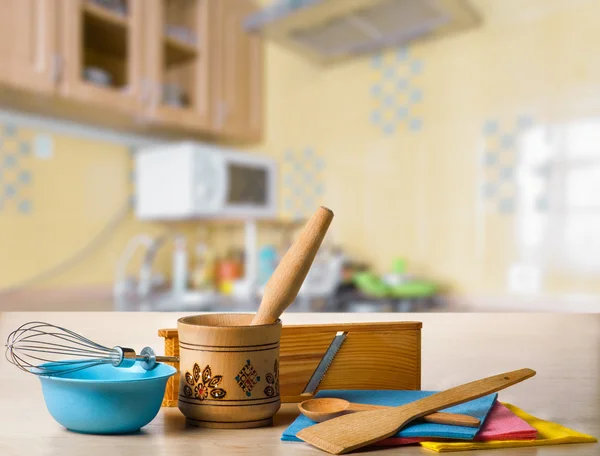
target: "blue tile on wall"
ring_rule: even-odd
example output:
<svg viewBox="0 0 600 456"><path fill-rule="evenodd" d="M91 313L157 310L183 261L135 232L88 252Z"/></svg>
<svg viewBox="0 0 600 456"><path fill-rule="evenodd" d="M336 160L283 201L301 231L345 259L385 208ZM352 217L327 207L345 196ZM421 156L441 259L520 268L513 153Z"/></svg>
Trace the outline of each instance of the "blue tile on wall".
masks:
<svg viewBox="0 0 600 456"><path fill-rule="evenodd" d="M419 89L413 89L410 93L410 101L414 103L418 103L418 102L422 101L422 91Z"/></svg>
<svg viewBox="0 0 600 456"><path fill-rule="evenodd" d="M371 114L371 122L374 124L378 125L381 121L381 112L379 111L373 111Z"/></svg>
<svg viewBox="0 0 600 456"><path fill-rule="evenodd" d="M520 130L524 130L529 128L533 126L534 122L532 117L527 115L522 115L517 117L517 128Z"/></svg>
<svg viewBox="0 0 600 456"><path fill-rule="evenodd" d="M396 87L398 90L402 90L407 89L409 84L407 79L403 77L400 77L396 82Z"/></svg>
<svg viewBox="0 0 600 456"><path fill-rule="evenodd" d="M394 68L390 67L388 67L383 70L383 77L389 79L393 78L395 74Z"/></svg>
<svg viewBox="0 0 600 456"><path fill-rule="evenodd" d="M484 123L483 129L483 133L487 135L495 134L498 130L498 122L494 120L489 120Z"/></svg>
<svg viewBox="0 0 600 456"><path fill-rule="evenodd" d="M403 119L407 117L409 113L409 110L407 106L401 105L403 106L399 106L396 112L396 115L398 119Z"/></svg>
<svg viewBox="0 0 600 456"><path fill-rule="evenodd" d="M378 77L378 81L375 86L370 86L370 92L374 99L377 110L370 112L370 123L383 131L386 136L400 130L414 132L421 130L423 126L423 118L411 118L409 112L410 107L423 101L423 89L413 86L411 78L423 69L423 62L410 56L408 48L404 47L395 50L395 59L384 61L375 71Z"/></svg>
<svg viewBox="0 0 600 456"><path fill-rule="evenodd" d="M13 197L15 194L16 196L16 189L14 185L10 184L6 184L4 188L4 195L7 197Z"/></svg>
<svg viewBox="0 0 600 456"><path fill-rule="evenodd" d="M492 166L496 163L498 159L498 155L496 153L488 151L484 156L484 164L488 166Z"/></svg>
<svg viewBox="0 0 600 456"><path fill-rule="evenodd" d="M13 124L8 123L10 124L5 124L4 129L4 135L8 137L12 137L16 135L17 133L17 127Z"/></svg>
<svg viewBox="0 0 600 456"><path fill-rule="evenodd" d="M411 131L417 131L421 129L422 125L422 120L419 118L414 118L409 121L409 127Z"/></svg>
<svg viewBox="0 0 600 456"><path fill-rule="evenodd" d="M381 94L382 92L382 88L380 84L373 84L371 87L371 93L373 96L377 96Z"/></svg>
<svg viewBox="0 0 600 456"><path fill-rule="evenodd" d="M499 201L498 206L499 212L503 214L510 214L514 213L515 209L515 204L513 199L511 198L504 198Z"/></svg>
<svg viewBox="0 0 600 456"><path fill-rule="evenodd" d="M4 158L4 166L6 166L8 168L13 167L16 163L16 157L13 155L6 155Z"/></svg>
<svg viewBox="0 0 600 456"><path fill-rule="evenodd" d="M18 178L19 182L20 182L23 184L28 184L32 181L31 172L26 170L24 170L19 173Z"/></svg>
<svg viewBox="0 0 600 456"><path fill-rule="evenodd" d="M313 180L313 174L311 170L306 170L304 174L304 180L306 184L310 184Z"/></svg>
<svg viewBox="0 0 600 456"><path fill-rule="evenodd" d="M514 176L514 168L509 166L505 167L500 170L500 178L504 180L511 180Z"/></svg>
<svg viewBox="0 0 600 456"><path fill-rule="evenodd" d="M396 60L400 62L406 61L408 58L408 49L404 47L399 49L398 49L396 53Z"/></svg>
<svg viewBox="0 0 600 456"><path fill-rule="evenodd" d="M27 142L20 142L19 145L19 153L22 155L29 155L31 151L31 148L29 143Z"/></svg>
<svg viewBox="0 0 600 456"><path fill-rule="evenodd" d="M18 208L19 212L23 214L27 214L31 212L31 202L28 200L24 200L20 202L19 201Z"/></svg>
<svg viewBox="0 0 600 456"><path fill-rule="evenodd" d="M322 177L318 170L324 166L322 157L320 157L315 149L311 147L307 147L297 151L290 149L291 156L289 165L283 168L283 186L282 190L283 200L283 206L287 215L295 217L304 217L309 215L319 203L316 188L322 184Z"/></svg>
<svg viewBox="0 0 600 456"><path fill-rule="evenodd" d="M373 56L371 60L371 67L377 69L381 67L383 62L383 56L380 54L376 54L378 55Z"/></svg>
<svg viewBox="0 0 600 456"><path fill-rule="evenodd" d="M410 66L410 70L413 75L416 75L421 73L423 69L423 63L419 60L416 60L412 61Z"/></svg>
<svg viewBox="0 0 600 456"><path fill-rule="evenodd" d="M506 135L502 135L500 142L501 146L505 149L511 149L514 145L514 140L513 136L509 134L504 134Z"/></svg>
<svg viewBox="0 0 600 456"><path fill-rule="evenodd" d="M395 101L394 96L390 95L386 95L384 99L384 105L388 107L390 107L394 105Z"/></svg>

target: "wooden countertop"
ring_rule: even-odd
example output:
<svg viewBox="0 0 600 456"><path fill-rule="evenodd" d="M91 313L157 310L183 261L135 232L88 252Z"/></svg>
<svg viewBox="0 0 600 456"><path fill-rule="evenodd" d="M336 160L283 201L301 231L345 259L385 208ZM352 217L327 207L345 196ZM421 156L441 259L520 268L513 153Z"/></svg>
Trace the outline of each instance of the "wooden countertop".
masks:
<svg viewBox="0 0 600 456"><path fill-rule="evenodd" d="M501 400L515 404L532 414L600 438L600 314L297 314L284 315L284 324L415 320L423 322L422 347L423 389L442 389L482 377L523 367L537 369L537 376L499 393ZM91 436L69 432L53 421L45 408L38 379L13 367L2 357L0 364L0 450L1 456L32 455L97 455L126 456L259 454L264 455L312 455L325 454L305 444L280 441L281 432L297 415L295 405L285 404L277 415L273 427L250 430L212 430L185 427L184 420L177 408L162 409L157 418L138 434L126 436ZM5 341L8 333L26 321L41 320L64 326L106 345L123 344L139 349L149 344L162 353L162 341L157 335L157 328L174 327L181 313L83 313L79 312L33 313L0 313L0 338ZM575 444L575 445L453 453L476 455L599 455L600 444ZM416 446L378 450L371 454L436 454Z"/></svg>

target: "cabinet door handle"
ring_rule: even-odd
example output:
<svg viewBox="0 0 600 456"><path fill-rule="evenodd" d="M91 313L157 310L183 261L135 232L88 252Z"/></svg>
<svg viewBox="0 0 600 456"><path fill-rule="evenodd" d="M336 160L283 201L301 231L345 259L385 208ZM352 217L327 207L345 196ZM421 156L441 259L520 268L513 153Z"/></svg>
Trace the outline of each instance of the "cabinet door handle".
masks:
<svg viewBox="0 0 600 456"><path fill-rule="evenodd" d="M141 85L141 102L143 106L148 106L151 104L152 100L152 85L148 78L142 78Z"/></svg>
<svg viewBox="0 0 600 456"><path fill-rule="evenodd" d="M35 33L34 40L34 70L38 73L42 73L48 69L47 67L48 59L47 61L48 52L46 38L48 24L46 22L48 13L47 10L47 5L45 1L38 0L35 4L32 14L35 14L34 18L35 24L32 33Z"/></svg>
<svg viewBox="0 0 600 456"><path fill-rule="evenodd" d="M55 53L51 55L51 80L56 84L60 83L62 79L64 64L64 59L62 55Z"/></svg>
<svg viewBox="0 0 600 456"><path fill-rule="evenodd" d="M218 129L222 129L224 125L229 113L228 105L227 102L223 101L219 101L218 105L217 106L217 120L216 125Z"/></svg>

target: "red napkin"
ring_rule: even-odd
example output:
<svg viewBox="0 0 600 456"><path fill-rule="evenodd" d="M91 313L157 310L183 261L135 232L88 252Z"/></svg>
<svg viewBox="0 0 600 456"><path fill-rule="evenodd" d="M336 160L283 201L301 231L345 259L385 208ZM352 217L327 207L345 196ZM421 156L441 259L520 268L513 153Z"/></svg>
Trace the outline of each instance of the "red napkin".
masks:
<svg viewBox="0 0 600 456"><path fill-rule="evenodd" d="M535 440L537 436L537 430L531 426L525 421L514 414L507 408L497 401L490 411L483 425L474 440L477 441L502 440ZM375 445L386 446L393 446L410 444L425 441L447 441L447 439L417 438L389 438L376 443Z"/></svg>

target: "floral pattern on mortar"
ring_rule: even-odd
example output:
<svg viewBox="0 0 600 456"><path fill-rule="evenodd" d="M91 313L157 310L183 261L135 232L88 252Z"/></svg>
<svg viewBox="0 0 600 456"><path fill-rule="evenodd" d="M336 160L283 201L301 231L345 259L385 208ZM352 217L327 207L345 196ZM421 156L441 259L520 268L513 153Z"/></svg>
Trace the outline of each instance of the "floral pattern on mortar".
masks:
<svg viewBox="0 0 600 456"><path fill-rule="evenodd" d="M184 392L185 396L192 397L201 400L207 399L208 396L215 399L221 399L225 397L227 393L224 389L217 387L223 379L222 375L218 375L212 376L212 372L210 366L207 365L202 372L199 365L195 362L193 369L193 375L186 371L185 376L186 384L184 387Z"/></svg>
<svg viewBox="0 0 600 456"><path fill-rule="evenodd" d="M270 397L274 396L279 395L279 378L278 361L275 359L273 373L266 373L265 379L268 385L265 387L264 392L266 396Z"/></svg>

